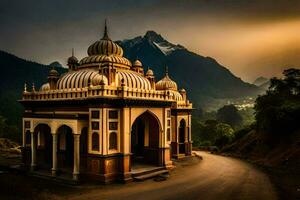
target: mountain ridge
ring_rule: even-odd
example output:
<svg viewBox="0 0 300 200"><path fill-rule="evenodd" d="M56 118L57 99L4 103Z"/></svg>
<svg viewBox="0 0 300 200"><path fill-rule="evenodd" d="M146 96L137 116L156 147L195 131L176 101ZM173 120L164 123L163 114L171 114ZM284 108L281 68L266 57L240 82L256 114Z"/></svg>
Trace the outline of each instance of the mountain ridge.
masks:
<svg viewBox="0 0 300 200"><path fill-rule="evenodd" d="M147 31L144 36L139 36L129 39L116 41L124 50L124 56L133 61L138 58L144 65L145 70L148 67L154 70L156 77L160 79L164 76L164 70L165 66L169 66L169 75L178 83L180 87L184 87L189 93L194 104L203 107L206 105L200 101L205 101L213 99L236 98L250 96L254 96L260 93L261 89L252 84L245 82L231 73L228 69L217 62L214 58L202 56L191 51L181 45L176 45L169 42L160 35L154 31Z"/></svg>

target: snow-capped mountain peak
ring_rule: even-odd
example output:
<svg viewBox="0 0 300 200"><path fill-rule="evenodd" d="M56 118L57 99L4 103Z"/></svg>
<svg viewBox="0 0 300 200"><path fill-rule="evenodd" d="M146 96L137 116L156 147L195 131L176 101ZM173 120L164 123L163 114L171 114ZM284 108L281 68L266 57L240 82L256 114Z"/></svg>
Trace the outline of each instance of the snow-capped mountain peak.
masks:
<svg viewBox="0 0 300 200"><path fill-rule="evenodd" d="M180 45L176 45L171 43L166 40L159 34L158 34L154 31L147 31L144 37L147 41L151 43L157 48L165 55L167 55L174 51L178 49L184 49L184 47Z"/></svg>

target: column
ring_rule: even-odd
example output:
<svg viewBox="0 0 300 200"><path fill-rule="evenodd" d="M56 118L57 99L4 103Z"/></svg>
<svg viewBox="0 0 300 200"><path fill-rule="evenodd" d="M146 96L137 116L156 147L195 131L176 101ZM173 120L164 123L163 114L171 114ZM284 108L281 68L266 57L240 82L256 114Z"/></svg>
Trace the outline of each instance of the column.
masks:
<svg viewBox="0 0 300 200"><path fill-rule="evenodd" d="M73 180L76 180L77 182L79 173L80 155L79 151L80 145L80 135L78 134L73 134L74 140L74 159L73 176Z"/></svg>
<svg viewBox="0 0 300 200"><path fill-rule="evenodd" d="M53 137L52 142L52 170L51 168L52 172L53 177L54 176L56 175L57 167L57 135L56 133L52 133L52 139Z"/></svg>
<svg viewBox="0 0 300 200"><path fill-rule="evenodd" d="M31 132L31 170L33 171L35 169L36 165L36 141L34 133L35 132Z"/></svg>

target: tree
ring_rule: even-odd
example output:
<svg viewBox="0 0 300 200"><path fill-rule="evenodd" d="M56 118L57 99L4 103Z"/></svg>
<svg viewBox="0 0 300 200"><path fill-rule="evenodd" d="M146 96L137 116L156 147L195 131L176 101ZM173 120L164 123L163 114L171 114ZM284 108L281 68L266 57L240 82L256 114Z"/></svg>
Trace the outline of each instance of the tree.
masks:
<svg viewBox="0 0 300 200"><path fill-rule="evenodd" d="M234 131L230 125L229 124L219 123L218 125L217 123L216 129L217 137L215 143L217 146L222 147L227 144L233 141L234 137Z"/></svg>
<svg viewBox="0 0 300 200"><path fill-rule="evenodd" d="M237 109L234 105L225 105L217 111L217 120L222 123L230 124L231 126L236 128L240 126L241 126L242 122L242 118Z"/></svg>
<svg viewBox="0 0 300 200"><path fill-rule="evenodd" d="M287 134L299 129L300 109L300 70L291 68L283 71L284 78L272 78L270 86L268 90L265 95L260 96L256 99L255 110L256 111L255 116L257 123L257 128L267 133L271 133L278 136Z"/></svg>

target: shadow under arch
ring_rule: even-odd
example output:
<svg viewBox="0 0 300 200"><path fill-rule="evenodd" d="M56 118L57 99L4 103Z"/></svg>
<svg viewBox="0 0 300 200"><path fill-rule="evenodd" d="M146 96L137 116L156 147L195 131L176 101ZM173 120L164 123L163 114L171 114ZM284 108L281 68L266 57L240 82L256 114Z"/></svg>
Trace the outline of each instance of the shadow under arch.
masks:
<svg viewBox="0 0 300 200"><path fill-rule="evenodd" d="M178 140L179 144L179 152L180 154L184 154L186 153L186 149L185 144L187 137L186 123L185 119L181 119L179 125L179 136Z"/></svg>
<svg viewBox="0 0 300 200"><path fill-rule="evenodd" d="M58 141L57 154L58 164L58 168L63 171L70 171L69 169L73 167L74 159L74 141L72 128L66 125L62 125L57 129Z"/></svg>
<svg viewBox="0 0 300 200"><path fill-rule="evenodd" d="M80 140L80 171L85 171L87 168L87 162L88 146L88 127L84 127L81 129Z"/></svg>
<svg viewBox="0 0 300 200"><path fill-rule="evenodd" d="M52 143L52 139L51 128L48 124L44 123L38 123L34 128L34 135L35 139L34 141L36 142L35 146L37 150L36 152L37 160L37 166L40 168L46 169L50 169L52 166L52 147L53 149Z"/></svg>
<svg viewBox="0 0 300 200"><path fill-rule="evenodd" d="M160 158L160 153L159 149L160 139L160 133L161 135L159 119L150 111L146 111L137 117L132 125L131 130L131 151L132 155L131 160L132 161L131 165L142 164L161 165Z"/></svg>

